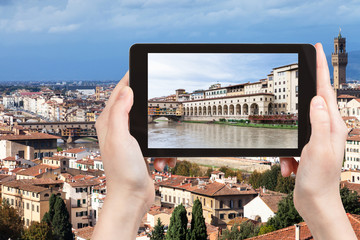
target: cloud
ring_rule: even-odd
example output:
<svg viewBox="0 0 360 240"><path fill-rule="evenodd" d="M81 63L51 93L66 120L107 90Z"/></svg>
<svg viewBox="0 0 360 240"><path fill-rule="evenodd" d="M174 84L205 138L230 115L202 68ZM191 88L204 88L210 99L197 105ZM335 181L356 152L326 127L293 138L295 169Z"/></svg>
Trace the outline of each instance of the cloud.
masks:
<svg viewBox="0 0 360 240"><path fill-rule="evenodd" d="M212 32L221 31L222 26L232 26L236 29L249 29L257 24L272 23L282 25L286 22L290 26L294 24L308 25L335 24L341 20L342 24L353 23L360 20L360 2L355 0L349 1L345 4L341 4L336 0L309 1L281 0L269 0L247 1L227 0L221 1L199 0L192 1L188 0L182 1L150 0L125 0L121 1L109 0L71 0L63 1L43 0L11 1L7 0L0 4L0 31L13 32L64 32L78 30L81 24L81 29L93 30L114 29L127 29L131 28L137 31L141 31L151 28L153 32L160 32L176 28L182 31L188 31L190 26L190 36L197 37L200 31L206 27L213 27Z"/></svg>
<svg viewBox="0 0 360 240"><path fill-rule="evenodd" d="M50 27L49 32L50 33L56 33L71 32L76 30L81 26L78 24L69 24L71 25L62 26L58 26Z"/></svg>
<svg viewBox="0 0 360 240"><path fill-rule="evenodd" d="M272 68L297 62L297 54L185 54L172 54L174 53L160 54L153 53L148 55L148 92L149 98L174 94L175 89L182 88L189 92L200 89L208 89L211 84L219 83L225 86L248 82L254 82L264 78L272 71Z"/></svg>

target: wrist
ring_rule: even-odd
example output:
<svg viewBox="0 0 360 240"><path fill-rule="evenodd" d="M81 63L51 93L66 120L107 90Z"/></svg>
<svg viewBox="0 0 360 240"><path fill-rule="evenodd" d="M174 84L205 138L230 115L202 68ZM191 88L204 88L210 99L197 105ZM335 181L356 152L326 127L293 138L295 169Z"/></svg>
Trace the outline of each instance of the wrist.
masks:
<svg viewBox="0 0 360 240"><path fill-rule="evenodd" d="M300 214L304 219L308 226L315 240L316 239L325 239L329 240L334 239L357 239L355 235L351 225L345 211L339 194L326 198L318 197L306 206L302 206L302 208L298 210Z"/></svg>
<svg viewBox="0 0 360 240"><path fill-rule="evenodd" d="M119 235L122 239L135 239L139 227L142 219L148 210L148 208L144 202L144 201L135 196L131 194L125 194L125 192L121 194L117 193L108 194L99 215L99 220L96 226L92 239L103 239L104 233L106 233L107 239L119 239Z"/></svg>

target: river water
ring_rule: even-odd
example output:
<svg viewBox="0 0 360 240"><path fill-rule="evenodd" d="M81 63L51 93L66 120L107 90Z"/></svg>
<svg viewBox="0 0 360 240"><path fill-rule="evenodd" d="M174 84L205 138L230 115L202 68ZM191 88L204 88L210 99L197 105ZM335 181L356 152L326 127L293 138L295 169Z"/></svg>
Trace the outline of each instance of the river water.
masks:
<svg viewBox="0 0 360 240"><path fill-rule="evenodd" d="M148 124L148 148L297 148L298 144L298 130L282 129L258 128L233 126L216 124L187 123L181 122L175 122L159 121L159 122Z"/></svg>

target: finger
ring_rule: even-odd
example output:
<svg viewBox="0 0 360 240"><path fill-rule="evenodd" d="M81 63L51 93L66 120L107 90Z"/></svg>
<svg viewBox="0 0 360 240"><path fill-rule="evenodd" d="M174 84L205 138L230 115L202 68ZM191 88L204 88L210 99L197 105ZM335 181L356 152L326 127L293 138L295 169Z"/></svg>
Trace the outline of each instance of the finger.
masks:
<svg viewBox="0 0 360 240"><path fill-rule="evenodd" d="M120 138L129 135L128 123L129 117L129 113L133 103L133 95L132 91L128 86L124 86L124 87L120 89L114 103L109 110L108 117L108 123L107 121L108 127L108 133L110 133L119 136L116 138Z"/></svg>
<svg viewBox="0 0 360 240"><path fill-rule="evenodd" d="M287 177L291 175L292 169L292 159L294 158L280 158L281 173L283 177Z"/></svg>
<svg viewBox="0 0 360 240"><path fill-rule="evenodd" d="M111 107L118 97L118 96L120 92L123 87L128 86L129 86L129 72L127 72L117 85L112 92L110 97L106 105L107 106Z"/></svg>
<svg viewBox="0 0 360 240"><path fill-rule="evenodd" d="M176 165L176 160L178 159L174 158L170 158L168 159L167 160L167 165L172 168L174 168Z"/></svg>
<svg viewBox="0 0 360 240"><path fill-rule="evenodd" d="M343 133L342 129L339 129L338 126L343 121L338 110L337 102L334 90L331 86L330 81L330 77L329 70L325 54L322 46L319 42L315 46L317 50L317 95L322 96L326 102L332 123L332 132L339 133Z"/></svg>
<svg viewBox="0 0 360 240"><path fill-rule="evenodd" d="M157 171L162 172L164 169L166 165L167 161L168 160L161 158L163 159L155 159L154 162L154 167Z"/></svg>
<svg viewBox="0 0 360 240"><path fill-rule="evenodd" d="M311 134L310 141L313 146L317 146L320 147L324 145L324 141L330 141L331 132L330 131L330 118L325 100L320 96L315 96L312 100L310 106L310 117L311 129L312 133Z"/></svg>

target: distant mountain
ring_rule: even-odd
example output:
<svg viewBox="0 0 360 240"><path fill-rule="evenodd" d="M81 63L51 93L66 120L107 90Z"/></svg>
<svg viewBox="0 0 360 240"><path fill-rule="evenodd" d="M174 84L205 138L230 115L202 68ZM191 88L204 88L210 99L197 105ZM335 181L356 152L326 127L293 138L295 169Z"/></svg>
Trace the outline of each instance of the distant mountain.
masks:
<svg viewBox="0 0 360 240"><path fill-rule="evenodd" d="M346 70L346 75L347 81L355 80L359 80L360 82L360 50L358 50L354 51L348 52L348 64ZM333 78L333 68L331 62L331 55L329 56L327 56L328 64L329 65L331 78Z"/></svg>

